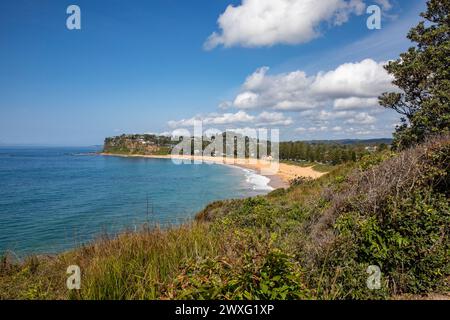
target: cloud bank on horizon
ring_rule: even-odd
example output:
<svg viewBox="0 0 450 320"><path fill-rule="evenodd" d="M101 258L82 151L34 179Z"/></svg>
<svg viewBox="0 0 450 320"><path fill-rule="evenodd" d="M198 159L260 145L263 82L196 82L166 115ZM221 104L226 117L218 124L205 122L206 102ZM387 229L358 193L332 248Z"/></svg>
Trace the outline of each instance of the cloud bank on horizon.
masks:
<svg viewBox="0 0 450 320"><path fill-rule="evenodd" d="M321 32L320 28L323 23L327 23L333 26L338 26L347 22L351 15L361 15L365 13L366 3L362 0L301 0L243 0L241 5L237 6L229 5L217 20L220 31L212 33L203 45L206 50L211 50L221 45L225 47L241 46L246 47L258 47L271 46L279 44L295 45L308 42L320 36ZM386 11L390 10L392 6L389 0L374 0Z"/></svg>
<svg viewBox="0 0 450 320"><path fill-rule="evenodd" d="M171 128L192 127L196 121L202 121L204 126L216 126L220 127L233 125L265 127L279 126L288 127L294 126L294 131L298 133L309 133L326 132L368 135L382 131L376 128L377 116L387 111L378 105L378 96L384 92L396 90L392 83L393 78L384 69L385 62L377 62L371 59L366 59L359 62L342 64L335 69L309 76L304 71L298 70L286 73L270 75L268 67L261 67L247 77L241 87L240 91L233 100L220 103L220 109L235 109L235 112L213 113L204 116L200 115L187 119L172 121L168 123ZM386 129L391 130L395 123L391 123ZM294 114L287 117L284 112ZM253 116L250 112L259 112Z"/></svg>
<svg viewBox="0 0 450 320"><path fill-rule="evenodd" d="M240 124L252 124L258 126L272 126L276 125L281 126L287 126L293 124L293 119L279 112L269 112L265 111L255 116L254 115L250 115L246 112L241 110L234 113L228 113L220 114L214 113L204 116L197 116L187 119L176 121L169 121L168 124L171 128L188 127L193 127L196 120L197 121L201 121L203 125L212 126L218 126Z"/></svg>

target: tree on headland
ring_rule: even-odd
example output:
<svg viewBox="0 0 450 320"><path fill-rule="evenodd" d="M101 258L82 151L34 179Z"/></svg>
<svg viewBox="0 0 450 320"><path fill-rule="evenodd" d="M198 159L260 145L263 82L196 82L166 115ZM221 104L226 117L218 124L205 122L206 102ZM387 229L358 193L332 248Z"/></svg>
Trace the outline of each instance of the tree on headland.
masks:
<svg viewBox="0 0 450 320"><path fill-rule="evenodd" d="M392 82L400 88L401 92L384 93L380 98L380 105L392 109L402 115L401 122L394 134L394 148L403 149L424 141L427 136L449 132L450 116L450 22L449 14L450 8L450 0L429 0L427 4L427 11L421 14L425 21L420 22L417 26L411 29L407 38L418 44L402 54L398 60L390 62L385 68L396 79Z"/></svg>

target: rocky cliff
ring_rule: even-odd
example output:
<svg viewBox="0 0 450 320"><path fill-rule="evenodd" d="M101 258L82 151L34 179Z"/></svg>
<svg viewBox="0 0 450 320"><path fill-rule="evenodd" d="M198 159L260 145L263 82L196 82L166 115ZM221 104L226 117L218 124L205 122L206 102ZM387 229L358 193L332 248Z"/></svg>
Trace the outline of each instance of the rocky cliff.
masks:
<svg viewBox="0 0 450 320"><path fill-rule="evenodd" d="M141 135L137 134L131 135L124 135L106 138L104 144L103 152L107 153L124 154L158 155L171 153L172 143L170 137L160 136L145 134Z"/></svg>

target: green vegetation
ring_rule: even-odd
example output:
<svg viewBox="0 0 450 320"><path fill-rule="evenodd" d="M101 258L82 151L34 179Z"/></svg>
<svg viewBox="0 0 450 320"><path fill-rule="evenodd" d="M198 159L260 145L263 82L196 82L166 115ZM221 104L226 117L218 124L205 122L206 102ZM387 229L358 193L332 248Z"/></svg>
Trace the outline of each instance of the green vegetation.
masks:
<svg viewBox="0 0 450 320"><path fill-rule="evenodd" d="M173 143L169 137L145 134L139 135L140 134L128 135L124 135L106 138L104 144L103 152L106 153L124 155L169 155L173 145Z"/></svg>
<svg viewBox="0 0 450 320"><path fill-rule="evenodd" d="M344 143L339 141L317 142L281 142L279 145L279 157L282 162L305 167L313 167L315 171L324 172L329 172L336 165L352 161L357 161L368 154L386 150L389 146L382 142L372 141L363 142L354 140ZM124 155L169 155L179 141L166 137L161 137L153 135L143 135L136 134L132 135L123 135L105 139L104 148L105 153ZM223 133L214 138L208 137L197 138L191 137L190 146L192 155L203 154L206 149L211 150L211 155L237 157L237 149L236 142L238 138L245 141L245 152L241 155L247 158L256 156L250 152L252 143L255 150L263 147L267 148L269 155L271 151L271 144L266 141L261 141L240 135L231 133ZM234 144L232 147L227 147L227 134L233 134ZM195 149L196 145L201 146L200 150ZM221 138L216 141L217 137Z"/></svg>
<svg viewBox="0 0 450 320"><path fill-rule="evenodd" d="M170 230L150 229L146 226L140 233L125 233L114 239L110 239L106 236L97 240L94 244L82 247L74 251L65 253L55 257L30 257L20 264L11 263L11 256L5 255L0 261L0 299L8 298L23 299L152 299L161 296L162 284L170 280L172 275L178 270L181 261L199 255L216 255L218 240L213 234L207 232L207 226L194 223ZM82 291L75 294L68 292L65 283L67 278L66 271L67 267L74 264L79 265L82 271Z"/></svg>
<svg viewBox="0 0 450 320"><path fill-rule="evenodd" d="M427 2L428 10L420 15L427 21L421 22L409 32L408 38L418 45L401 54L399 59L388 64L386 70L395 77L394 84L400 88L403 92L385 93L380 99L381 105L394 110L402 115L402 124L396 129L394 146L399 149L406 148L424 141L428 135L449 133L450 121L450 19L449 15L450 9L450 0L432 0Z"/></svg>
<svg viewBox="0 0 450 320"><path fill-rule="evenodd" d="M433 139L423 145L398 153L387 151L370 155L358 162L338 166L330 173L317 180L306 180L285 190L281 189L264 196L242 200L231 200L212 203L198 214L195 222L166 230L145 227L141 232L124 234L114 239L100 239L95 243L55 257L33 257L22 263L15 263L5 256L0 265L0 298L123 299L383 299L405 294L447 293L450 273L450 206L449 202L450 168L450 136ZM82 289L72 294L65 287L66 267L73 264L80 265L82 272ZM368 276L366 270L369 265L378 265L382 272L382 289L370 291L365 284Z"/></svg>
<svg viewBox="0 0 450 320"><path fill-rule="evenodd" d="M449 0L432 0L428 2L429 11L422 16L432 22L431 26L421 24L410 33L410 38L419 42L419 47L402 56L404 63L394 63L390 65L399 87L406 91L400 95L385 94L384 104L399 111L411 108L407 119L396 135L396 150L378 150L338 166L317 180L297 179L288 190L278 189L266 196L245 199L215 202L205 208L192 223L164 230L144 226L141 232L124 234L112 239L105 238L76 250L53 257L30 257L22 262L14 261L9 254L0 259L0 299L381 299L438 293L448 296L450 292L450 139L448 123L448 50ZM67 265L80 265L82 272L81 290L69 292L65 286ZM381 288L372 291L367 285L369 265L381 268ZM290 156L286 159L316 161L302 157ZM319 157L331 154L319 151Z"/></svg>
<svg viewBox="0 0 450 320"><path fill-rule="evenodd" d="M280 159L284 161L289 161L292 163L314 163L332 166L345 163L351 161L358 161L363 157L373 152L382 151L389 147L383 143L366 144L362 143L352 144L343 144L336 142L330 142L326 143L322 142L305 142L299 141L295 142L289 141L291 142L281 142L279 147Z"/></svg>

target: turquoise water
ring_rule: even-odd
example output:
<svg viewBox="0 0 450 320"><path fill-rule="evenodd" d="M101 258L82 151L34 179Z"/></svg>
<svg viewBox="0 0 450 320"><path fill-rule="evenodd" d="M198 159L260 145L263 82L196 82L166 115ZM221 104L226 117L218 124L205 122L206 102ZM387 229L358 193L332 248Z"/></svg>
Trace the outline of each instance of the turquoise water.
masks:
<svg viewBox="0 0 450 320"><path fill-rule="evenodd" d="M190 219L209 202L221 199L248 197L267 192L267 181L249 171L221 165L176 165L166 159L155 159L104 157L91 153L99 150L93 148L0 148L0 253L9 250L20 256L32 253L55 253L78 246L106 233L113 235L120 231L139 228L145 222L164 224L178 224Z"/></svg>

